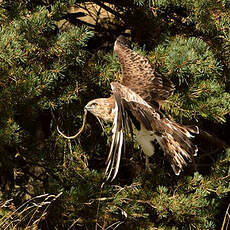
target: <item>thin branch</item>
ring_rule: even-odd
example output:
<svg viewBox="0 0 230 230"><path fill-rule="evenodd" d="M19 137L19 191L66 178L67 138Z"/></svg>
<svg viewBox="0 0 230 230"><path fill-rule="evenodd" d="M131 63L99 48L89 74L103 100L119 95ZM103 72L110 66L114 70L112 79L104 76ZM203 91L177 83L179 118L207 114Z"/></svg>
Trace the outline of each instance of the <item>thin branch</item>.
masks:
<svg viewBox="0 0 230 230"><path fill-rule="evenodd" d="M230 202L229 204L226 211L222 225L221 230L225 230L226 229L227 230L228 228L229 223L230 219L229 209L230 207Z"/></svg>
<svg viewBox="0 0 230 230"><path fill-rule="evenodd" d="M108 6L101 2L102 1L97 0L93 0L93 2L107 11L112 14L119 18L123 18L123 15L122 15Z"/></svg>

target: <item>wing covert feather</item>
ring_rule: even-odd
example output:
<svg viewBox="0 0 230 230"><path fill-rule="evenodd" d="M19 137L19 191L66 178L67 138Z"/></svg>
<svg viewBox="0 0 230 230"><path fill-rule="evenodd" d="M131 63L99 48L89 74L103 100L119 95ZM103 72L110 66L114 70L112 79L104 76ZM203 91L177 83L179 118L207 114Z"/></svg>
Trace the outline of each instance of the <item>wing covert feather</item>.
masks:
<svg viewBox="0 0 230 230"><path fill-rule="evenodd" d="M145 101L153 105L157 102L159 103L167 98L172 94L174 90L174 86L170 80L164 77L155 71L151 65L150 61L145 57L141 55L130 49L127 39L124 36L120 35L115 42L114 46L114 50L118 57L121 65L122 71L122 84L126 86L142 97Z"/></svg>

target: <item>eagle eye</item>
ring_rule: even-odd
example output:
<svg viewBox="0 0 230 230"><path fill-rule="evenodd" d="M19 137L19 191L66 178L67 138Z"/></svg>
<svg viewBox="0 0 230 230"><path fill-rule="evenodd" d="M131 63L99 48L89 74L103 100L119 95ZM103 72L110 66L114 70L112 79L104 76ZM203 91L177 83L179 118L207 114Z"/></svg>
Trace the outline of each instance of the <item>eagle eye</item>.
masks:
<svg viewBox="0 0 230 230"><path fill-rule="evenodd" d="M96 104L95 102L91 104L91 108L92 106L93 108L97 106L97 102Z"/></svg>

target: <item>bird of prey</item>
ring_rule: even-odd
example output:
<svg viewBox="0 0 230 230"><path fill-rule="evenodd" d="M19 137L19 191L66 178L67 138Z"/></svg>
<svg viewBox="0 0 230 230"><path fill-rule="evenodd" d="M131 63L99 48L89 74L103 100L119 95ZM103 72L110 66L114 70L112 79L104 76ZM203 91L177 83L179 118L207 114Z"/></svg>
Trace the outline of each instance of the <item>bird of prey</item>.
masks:
<svg viewBox="0 0 230 230"><path fill-rule="evenodd" d="M112 134L112 141L106 163L106 178L113 180L117 175L120 163L122 151L125 143L125 134L129 131L135 134L137 140L146 156L146 164L148 168L148 157L154 154L154 141L157 141L167 157L175 174L179 175L182 169L192 158L198 151L197 146L192 143L191 138L199 132L198 127L187 127L174 122L164 117L158 108L159 104L170 96L174 92L174 87L170 80L157 73L151 65L149 60L145 57L137 53L130 48L129 42L124 36L120 35L116 40L114 46L114 51L118 57L122 72L122 78L121 82L115 81L111 83L112 95L108 98L100 98L92 100L85 106L85 112L89 111L99 119L102 119L107 122L113 122ZM72 137L68 137L64 135L59 131L65 138L75 138L80 132Z"/></svg>

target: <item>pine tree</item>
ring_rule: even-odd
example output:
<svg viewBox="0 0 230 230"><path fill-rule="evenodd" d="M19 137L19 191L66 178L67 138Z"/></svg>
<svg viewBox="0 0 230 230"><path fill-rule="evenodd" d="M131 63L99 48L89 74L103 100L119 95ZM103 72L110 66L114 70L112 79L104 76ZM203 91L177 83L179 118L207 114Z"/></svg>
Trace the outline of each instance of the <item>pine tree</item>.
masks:
<svg viewBox="0 0 230 230"><path fill-rule="evenodd" d="M226 229L229 223L230 161L229 141L230 107L229 75L230 71L230 2L226 0L167 1L163 0L151 1L144 0L124 1L111 0L103 1L80 1L66 0L54 1L21 0L0 2L0 73L0 186L0 225L2 229L153 229ZM84 132L79 138L70 141L63 138L57 132L57 126L68 135L72 135L81 127L84 106L91 99L110 96L110 82L119 77L121 73L117 58L113 53L113 42L120 33L124 33L128 28L131 32L131 37L134 42L133 49L147 56L156 70L172 81L176 88L175 93L162 106L162 111L171 119L184 124L198 125L201 132L194 139L199 148L198 155L178 178L174 175L161 150L157 148L156 154L151 158L152 173L145 172L141 149L135 142L128 140L118 176L112 183L103 183L104 164L110 145L111 125L105 123L103 131L95 118L89 114ZM96 14L91 9L98 9Z"/></svg>

